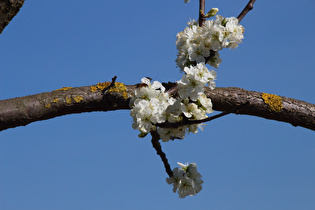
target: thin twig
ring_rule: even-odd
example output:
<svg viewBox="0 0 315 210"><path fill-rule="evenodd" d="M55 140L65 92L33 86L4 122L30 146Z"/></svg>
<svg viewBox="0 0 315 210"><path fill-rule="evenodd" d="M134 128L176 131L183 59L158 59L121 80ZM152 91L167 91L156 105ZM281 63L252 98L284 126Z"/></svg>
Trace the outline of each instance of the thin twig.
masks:
<svg viewBox="0 0 315 210"><path fill-rule="evenodd" d="M253 4L254 4L256 0L250 0L246 6L243 10L239 15L237 18L240 23L241 21L249 11L253 9Z"/></svg>
<svg viewBox="0 0 315 210"><path fill-rule="evenodd" d="M112 79L112 81L110 85L108 87L104 88L102 92L105 93L105 91L109 90L109 89L115 85L115 82L117 78L117 76L114 76Z"/></svg>
<svg viewBox="0 0 315 210"><path fill-rule="evenodd" d="M209 117L206 118L201 120L190 120L181 122L173 123L169 123L169 122L157 124L155 125L157 126L165 128L176 128L188 125L196 124L200 124L206 122L208 122L223 116L230 114L232 112L222 112L222 113Z"/></svg>
<svg viewBox="0 0 315 210"><path fill-rule="evenodd" d="M151 131L152 139L151 141L153 146L157 153L160 157L161 158L163 163L164 163L165 170L169 176L169 177L173 177L173 173L167 159L165 154L162 150L160 142L159 143L160 138L159 133L158 135L157 131Z"/></svg>
<svg viewBox="0 0 315 210"><path fill-rule="evenodd" d="M205 0L199 0L199 5L200 3L199 8L199 26L202 27L204 22L205 22L206 18L205 17Z"/></svg>
<svg viewBox="0 0 315 210"><path fill-rule="evenodd" d="M112 79L112 81L109 87L110 88L114 86L115 84L115 82L117 78L117 76L114 76Z"/></svg>
<svg viewBox="0 0 315 210"><path fill-rule="evenodd" d="M165 128L177 128L183 126L195 124L200 124L202 123L211 121L218 118L222 117L231 113L237 113L240 109L241 108L247 105L248 105L247 101L246 103L244 103L231 109L232 110L222 112L222 113L209 117L206 118L201 120L188 120L181 122L173 123L165 122L167 123L154 124L157 126Z"/></svg>

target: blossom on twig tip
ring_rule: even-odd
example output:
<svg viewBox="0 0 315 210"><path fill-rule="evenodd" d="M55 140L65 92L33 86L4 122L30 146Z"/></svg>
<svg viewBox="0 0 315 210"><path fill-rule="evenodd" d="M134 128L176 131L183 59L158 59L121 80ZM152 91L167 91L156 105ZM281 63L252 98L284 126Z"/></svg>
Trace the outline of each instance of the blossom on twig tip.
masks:
<svg viewBox="0 0 315 210"><path fill-rule="evenodd" d="M202 187L201 185L204 181L200 178L202 177L198 171L197 172L197 167L195 163L188 164L183 164L178 162L178 164L181 168L177 167L173 169L173 177L167 178L166 177L166 182L171 185L172 183L173 187L173 191L174 193L178 193L180 198L184 198L187 196L192 196L196 194L201 191Z"/></svg>

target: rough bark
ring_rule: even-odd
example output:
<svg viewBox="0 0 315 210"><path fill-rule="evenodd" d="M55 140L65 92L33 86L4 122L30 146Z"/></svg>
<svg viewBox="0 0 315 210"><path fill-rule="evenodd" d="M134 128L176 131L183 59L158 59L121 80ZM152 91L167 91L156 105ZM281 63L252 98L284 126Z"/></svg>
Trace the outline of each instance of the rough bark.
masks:
<svg viewBox="0 0 315 210"><path fill-rule="evenodd" d="M92 86L79 87L66 90L60 90L23 97L14 98L0 101L0 131L10 128L27 125L32 122L49 119L68 114L98 111L106 111L126 109L130 109L129 102L134 93L137 85L124 85L121 83L115 83L115 86L107 90L104 87L96 85ZM271 105L266 103L262 97L263 93L245 90L240 88L231 87L229 88L217 88L213 90L206 89L206 94L212 101L214 110L256 116L268 119L289 123L295 126L300 126L315 131L315 105L306 102L285 97L281 97L282 108L277 111L272 110ZM235 107L241 107L236 110ZM107 82L108 86L111 83Z"/></svg>
<svg viewBox="0 0 315 210"><path fill-rule="evenodd" d="M0 0L0 34L1 34L3 30L9 23L18 12L23 5L24 4L24 0Z"/></svg>
<svg viewBox="0 0 315 210"><path fill-rule="evenodd" d="M310 129L315 131L315 105L307 102L286 97L279 96L281 99L282 108L278 111L274 111L271 106L266 103L262 97L263 93L259 92L245 90L240 88L232 87L227 88L217 88L211 92L209 89L206 92L207 96L212 99L214 108L214 110L221 111L227 111L232 110L236 107L241 107L236 111L232 111L233 113L238 114L250 115L283 122L289 123L295 126L300 126L305 128Z"/></svg>

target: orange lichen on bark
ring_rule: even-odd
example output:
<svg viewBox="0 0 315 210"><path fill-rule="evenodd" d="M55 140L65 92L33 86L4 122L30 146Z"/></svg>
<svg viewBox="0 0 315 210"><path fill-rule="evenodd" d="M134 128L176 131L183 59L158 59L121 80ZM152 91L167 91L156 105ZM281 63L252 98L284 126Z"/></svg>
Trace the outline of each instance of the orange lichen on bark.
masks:
<svg viewBox="0 0 315 210"><path fill-rule="evenodd" d="M95 86L91 86L91 92L95 92L97 89L97 87Z"/></svg>
<svg viewBox="0 0 315 210"><path fill-rule="evenodd" d="M59 99L55 98L54 100L53 98L53 103L58 103L59 101Z"/></svg>
<svg viewBox="0 0 315 210"><path fill-rule="evenodd" d="M110 86L111 83L109 82L103 82L105 83L100 82L97 84L97 88L103 91L103 90L109 86Z"/></svg>
<svg viewBox="0 0 315 210"><path fill-rule="evenodd" d="M72 87L65 87L61 88L56 90L56 91L67 90L74 88Z"/></svg>
<svg viewBox="0 0 315 210"><path fill-rule="evenodd" d="M71 104L71 98L66 97L65 102L69 104Z"/></svg>
<svg viewBox="0 0 315 210"><path fill-rule="evenodd" d="M47 108L50 108L51 106L51 104L49 103L47 104L45 104L46 109Z"/></svg>
<svg viewBox="0 0 315 210"><path fill-rule="evenodd" d="M123 83L117 82L116 81L115 85L108 90L109 94L111 92L117 92L122 94L123 98L127 99L128 97L127 89L125 85Z"/></svg>
<svg viewBox="0 0 315 210"><path fill-rule="evenodd" d="M108 93L112 93L114 92L121 93L123 97L123 98L127 99L128 97L127 89L125 85L124 84L119 82L115 82L115 84L107 90ZM110 82L100 82L96 85L97 89L104 91L107 88L113 83ZM93 93L96 89L95 88L95 86L91 86L91 90Z"/></svg>
<svg viewBox="0 0 315 210"><path fill-rule="evenodd" d="M277 96L278 95L263 93L262 96L262 98L267 105L268 105L270 110L276 112L280 112L283 108L282 101L281 97Z"/></svg>
<svg viewBox="0 0 315 210"><path fill-rule="evenodd" d="M81 96L77 96L73 98L75 102L79 103L79 102L83 100L83 97Z"/></svg>

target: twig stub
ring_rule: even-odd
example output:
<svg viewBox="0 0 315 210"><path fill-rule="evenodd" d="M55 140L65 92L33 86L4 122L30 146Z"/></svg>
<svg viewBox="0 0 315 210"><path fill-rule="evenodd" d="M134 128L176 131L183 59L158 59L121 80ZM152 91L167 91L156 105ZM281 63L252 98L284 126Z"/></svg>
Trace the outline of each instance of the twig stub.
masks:
<svg viewBox="0 0 315 210"><path fill-rule="evenodd" d="M250 0L243 10L238 16L237 18L240 23L241 21L249 11L253 9L253 4L254 4L256 0Z"/></svg>

